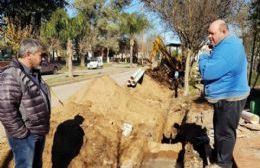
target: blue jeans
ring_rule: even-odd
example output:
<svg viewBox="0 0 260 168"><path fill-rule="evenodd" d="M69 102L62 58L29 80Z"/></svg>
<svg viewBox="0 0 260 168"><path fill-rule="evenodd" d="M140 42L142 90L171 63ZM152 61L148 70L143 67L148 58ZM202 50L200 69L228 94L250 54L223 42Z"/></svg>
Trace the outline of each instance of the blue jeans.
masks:
<svg viewBox="0 0 260 168"><path fill-rule="evenodd" d="M42 166L42 155L44 147L45 141L45 136L43 136L32 134L30 134L26 137L21 139L10 137L8 137L8 141L13 153L15 162L15 168L41 168Z"/></svg>

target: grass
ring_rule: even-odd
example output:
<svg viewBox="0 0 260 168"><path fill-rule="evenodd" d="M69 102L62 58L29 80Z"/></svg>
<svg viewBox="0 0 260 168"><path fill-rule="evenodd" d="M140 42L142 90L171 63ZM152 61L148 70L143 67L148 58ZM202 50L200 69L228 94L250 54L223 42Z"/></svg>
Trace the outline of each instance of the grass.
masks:
<svg viewBox="0 0 260 168"><path fill-rule="evenodd" d="M75 66L73 66L73 70L83 70L87 69L87 67ZM61 69L61 70L58 71L62 73L69 71L68 70L68 69L64 64Z"/></svg>
<svg viewBox="0 0 260 168"><path fill-rule="evenodd" d="M116 71L112 69L104 72L90 73L85 73L86 71L83 73L79 72L75 72L75 71L80 70L86 70L86 67L75 66L73 67L74 75L73 77L69 77L66 75L59 75L55 77L51 78L45 80L48 85L50 86L54 86L67 84L81 81L89 79L94 78L100 77L107 74L111 74L116 73L125 72L125 68L129 65L124 64L126 65L120 66L122 65L118 66L121 70L117 71L119 70ZM67 68L63 67L62 70L59 71L60 73L64 73L68 71ZM112 64L110 63L105 63L103 67L104 68L112 66Z"/></svg>
<svg viewBox="0 0 260 168"><path fill-rule="evenodd" d="M64 76L60 76L55 78L47 79L46 82L49 86L54 86L67 84L81 81L93 78L99 77L105 74L99 73L95 74L88 74L80 75L76 75L73 77Z"/></svg>
<svg viewBox="0 0 260 168"><path fill-rule="evenodd" d="M74 71L87 70L87 67L75 66L73 66L74 76L75 77L69 77L65 75L58 75L57 77L51 78L45 80L48 85L50 86L54 86L68 84L85 80L93 78L95 78L108 74L114 73L112 69L112 72L111 70L104 72L98 72L93 74L91 73L85 73L86 71L84 73L78 72L76 72ZM118 71L114 71L117 73L121 71L121 72L125 72L125 69L130 68L130 64L128 63L115 63L117 64L111 63L104 63L103 66L103 68L112 67L112 66L122 69ZM60 71L59 69L59 73L64 73L68 72L68 68L64 65ZM133 67L141 67L141 66L134 64L133 63Z"/></svg>
<svg viewBox="0 0 260 168"><path fill-rule="evenodd" d="M103 67L111 67L112 65L112 63L105 63L104 62Z"/></svg>

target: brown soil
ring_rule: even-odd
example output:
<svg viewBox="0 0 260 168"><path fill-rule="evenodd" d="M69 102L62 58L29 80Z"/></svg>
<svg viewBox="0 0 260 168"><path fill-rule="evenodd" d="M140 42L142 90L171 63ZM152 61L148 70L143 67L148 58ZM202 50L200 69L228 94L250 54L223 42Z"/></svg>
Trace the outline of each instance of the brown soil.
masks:
<svg viewBox="0 0 260 168"><path fill-rule="evenodd" d="M154 82L147 75L143 80L143 84L138 86L134 89L121 88L112 80L109 77L105 76L94 81L88 87L84 87L77 93L64 103L64 107L60 107L53 109L51 120L51 129L47 136L45 149L43 157L44 163L44 167L119 167L141 167L144 152L148 150L148 141L160 142L167 112L171 98L171 92ZM131 124L133 128L131 134L127 136L122 135L122 128L124 123ZM7 149L6 151L2 153L7 153ZM4 156L0 158L5 158L5 154Z"/></svg>
<svg viewBox="0 0 260 168"><path fill-rule="evenodd" d="M260 137L260 133L258 132L250 132L246 131L248 132L242 136L238 138L237 137L237 141L234 152L234 157L237 167L242 168L248 168L252 167L256 168L260 168L260 143L259 141Z"/></svg>
<svg viewBox="0 0 260 168"><path fill-rule="evenodd" d="M212 127L212 108L206 103L202 101L179 98L173 98L173 93L167 88L156 82L145 74L142 83L133 88L123 88L117 85L113 80L106 76L94 80L87 87L83 87L62 106L53 109L51 119L51 128L49 133L46 138L46 144L43 156L44 168L63 168L67 167L74 168L103 168L110 167L132 168L185 167L200 168L206 164L206 150L209 132ZM0 167L12 167L13 163L11 153L7 143L0 143ZM126 125L131 126L128 135Z"/></svg>

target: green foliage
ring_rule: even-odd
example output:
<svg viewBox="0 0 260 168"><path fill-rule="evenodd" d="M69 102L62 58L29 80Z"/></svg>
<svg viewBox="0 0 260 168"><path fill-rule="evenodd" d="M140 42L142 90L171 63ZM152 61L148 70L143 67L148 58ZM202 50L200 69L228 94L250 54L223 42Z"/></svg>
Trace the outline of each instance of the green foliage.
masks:
<svg viewBox="0 0 260 168"><path fill-rule="evenodd" d="M103 50L104 48L115 51L119 51L119 42L120 36L131 36L139 33L149 26L147 19L143 15L135 14L127 14L122 12L123 7L129 4L131 0L113 0L109 1L103 0L74 0L74 6L77 10L77 14L74 18L69 18L65 11L62 8L54 12L50 19L50 21L42 25L41 34L42 39L47 44L51 44L57 40L65 49L65 45L68 38L73 39L75 45L76 53L81 56L85 55L87 51L92 52L95 48L99 47ZM131 25L129 29L127 29L129 25ZM130 19L130 21L126 20Z"/></svg>
<svg viewBox="0 0 260 168"><path fill-rule="evenodd" d="M117 51L119 48L118 41L120 33L119 17L122 9L126 5L131 2L127 0L113 0L109 1L103 0L75 0L75 6L78 10L80 15L84 16L84 23L85 27L81 29L81 32L77 38L77 40L81 45L79 46L84 46L89 51L98 46L100 47L107 48Z"/></svg>
<svg viewBox="0 0 260 168"><path fill-rule="evenodd" d="M42 1L28 0L24 1L20 0L5 0L0 2L0 28L1 36L6 40L1 44L9 47L13 49L14 53L18 49L21 39L28 37L38 38L40 34L41 26L44 23L49 20L55 10L60 7L63 7L68 3L64 0L40 0Z"/></svg>
<svg viewBox="0 0 260 168"><path fill-rule="evenodd" d="M11 23L15 25L17 29L22 29L28 26L32 26L32 32L37 36L39 33L39 31L42 21L45 21L49 19L54 11L58 8L64 7L67 3L65 0L40 0L42 1L28 0L24 1L20 0L19 1L15 0L11 0L5 1L7 0L3 1L0 1L0 22L2 23L6 23L6 19Z"/></svg>
<svg viewBox="0 0 260 168"><path fill-rule="evenodd" d="M96 45L98 37L97 37L100 32L99 31L99 26L100 28L102 24L101 19L104 17L103 12L105 1L103 0L75 0L74 6L78 9L79 13L82 17L82 21L84 22L83 26L86 26L79 29L81 29L78 39L81 41L92 43L93 44L87 48L92 49L92 47Z"/></svg>
<svg viewBox="0 0 260 168"><path fill-rule="evenodd" d="M150 25L148 20L147 19L143 14L134 13L128 14L130 13L123 13L120 18L120 24L121 32L122 34L126 34L132 36L136 34L138 34L145 30L145 29L149 28Z"/></svg>
<svg viewBox="0 0 260 168"><path fill-rule="evenodd" d="M121 11L125 6L130 5L131 1L132 0L111 0L111 7L115 9L117 9Z"/></svg>
<svg viewBox="0 0 260 168"><path fill-rule="evenodd" d="M256 27L258 32L259 32L260 28L260 11L259 13L260 9L260 2L259 0L257 1L258 0L254 1L251 3L250 15L249 19L254 23Z"/></svg>
<svg viewBox="0 0 260 168"><path fill-rule="evenodd" d="M59 40L62 46L65 48L67 41L70 37L70 39L76 38L75 37L79 31L79 25L82 25L82 19L76 18L69 18L68 14L66 13L64 9L59 9L55 11L49 21L42 25L41 32L41 37L46 40L49 41L53 40L54 39Z"/></svg>

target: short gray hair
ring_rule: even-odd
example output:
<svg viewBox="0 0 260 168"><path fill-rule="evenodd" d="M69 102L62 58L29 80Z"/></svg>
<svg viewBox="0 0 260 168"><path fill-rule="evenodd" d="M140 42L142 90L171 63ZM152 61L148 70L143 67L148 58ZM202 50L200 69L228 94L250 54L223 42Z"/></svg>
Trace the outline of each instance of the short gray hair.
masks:
<svg viewBox="0 0 260 168"><path fill-rule="evenodd" d="M42 51L43 49L43 47L38 40L30 38L25 38L27 39L23 39L20 43L20 47L18 53L18 57L22 57L26 55L25 54L29 52L29 53L33 53L33 54L38 51Z"/></svg>

